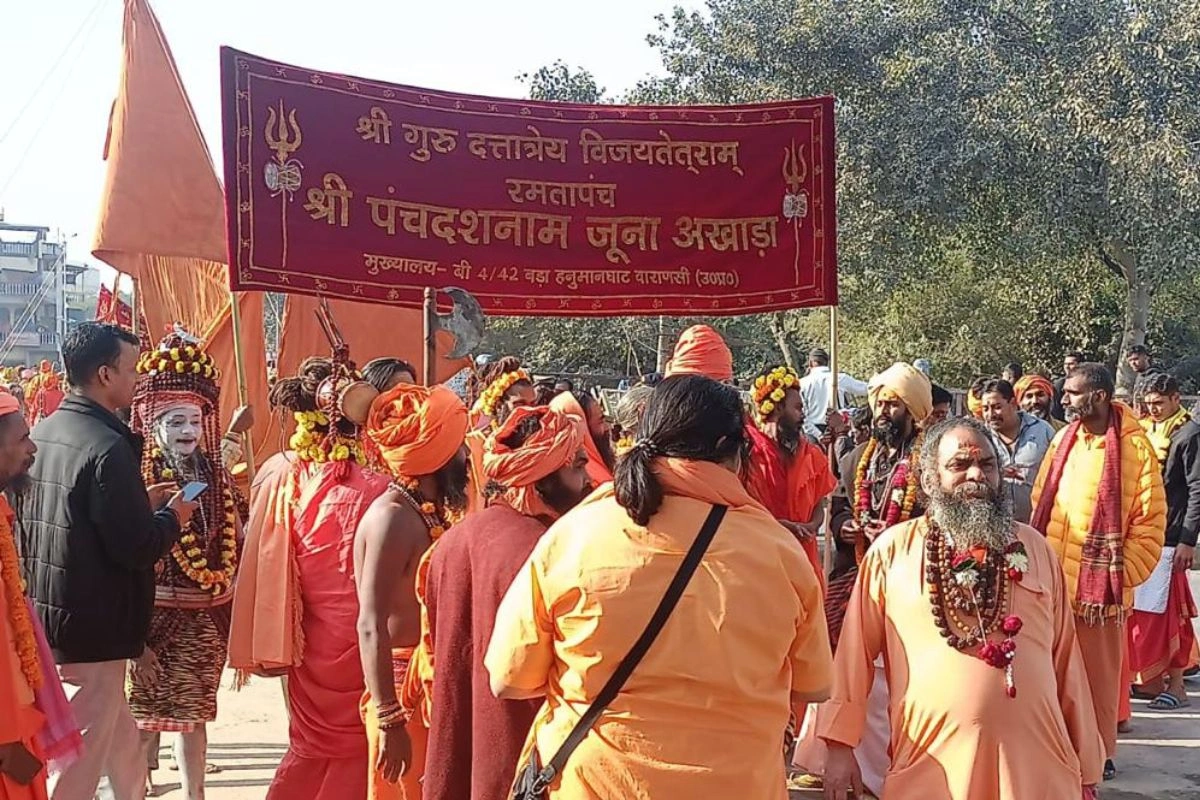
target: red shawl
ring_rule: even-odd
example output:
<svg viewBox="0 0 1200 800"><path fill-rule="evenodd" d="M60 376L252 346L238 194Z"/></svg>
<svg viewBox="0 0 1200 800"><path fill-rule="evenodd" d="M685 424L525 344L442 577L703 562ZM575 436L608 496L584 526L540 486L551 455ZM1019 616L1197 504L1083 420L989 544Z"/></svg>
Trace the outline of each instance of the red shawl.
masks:
<svg viewBox="0 0 1200 800"><path fill-rule="evenodd" d="M1114 405L1110 410L1108 425L1105 432L1105 453L1095 507L1087 537L1083 545L1077 590L1078 612L1090 624L1101 624L1106 617L1115 614L1118 619L1123 618L1124 528L1121 517L1121 411ZM1077 438L1082 421L1075 421L1065 431L1050 467L1039 503L1032 520L1033 527L1046 535L1065 465Z"/></svg>

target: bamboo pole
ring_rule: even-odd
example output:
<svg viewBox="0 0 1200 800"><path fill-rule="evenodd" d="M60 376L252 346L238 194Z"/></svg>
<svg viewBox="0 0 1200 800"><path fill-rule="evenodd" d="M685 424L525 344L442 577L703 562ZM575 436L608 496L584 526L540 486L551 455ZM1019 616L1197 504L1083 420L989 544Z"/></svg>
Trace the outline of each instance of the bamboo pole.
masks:
<svg viewBox="0 0 1200 800"><path fill-rule="evenodd" d="M837 306L830 306L830 389L829 410L840 411L839 375ZM823 554L823 567L827 577L832 571L836 546L832 529L832 501L826 503L825 532ZM835 436L829 445L828 456L831 470L836 474L837 464L837 441Z"/></svg>
<svg viewBox="0 0 1200 800"><path fill-rule="evenodd" d="M231 331L236 371L239 405L244 406L248 404L248 390L242 342L242 328L238 298L234 291L229 291ZM255 473L255 454L252 431L248 430L242 434L246 452L247 475L249 482L253 484Z"/></svg>

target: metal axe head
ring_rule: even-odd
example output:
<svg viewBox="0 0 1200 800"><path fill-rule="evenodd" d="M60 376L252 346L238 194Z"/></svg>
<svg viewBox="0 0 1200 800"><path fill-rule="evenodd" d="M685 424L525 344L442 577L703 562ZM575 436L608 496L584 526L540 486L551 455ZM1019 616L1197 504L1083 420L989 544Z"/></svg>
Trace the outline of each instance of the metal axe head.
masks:
<svg viewBox="0 0 1200 800"><path fill-rule="evenodd" d="M443 290L451 299L454 306L449 314L436 314L434 321L436 329L450 332L455 338L455 345L446 357L452 359L463 358L475 351L481 342L486 326L486 318L478 301L466 290L451 287Z"/></svg>

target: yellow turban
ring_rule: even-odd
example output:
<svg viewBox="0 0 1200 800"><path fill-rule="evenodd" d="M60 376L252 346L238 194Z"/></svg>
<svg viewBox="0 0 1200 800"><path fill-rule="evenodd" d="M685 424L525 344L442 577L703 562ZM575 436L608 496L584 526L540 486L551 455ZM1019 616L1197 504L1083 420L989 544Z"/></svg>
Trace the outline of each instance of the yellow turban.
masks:
<svg viewBox="0 0 1200 800"><path fill-rule="evenodd" d="M932 412L932 384L925 374L908 363L897 362L886 370L873 376L869 382L868 397L873 414L877 414L880 400L895 398L902 402L917 422L923 422Z"/></svg>

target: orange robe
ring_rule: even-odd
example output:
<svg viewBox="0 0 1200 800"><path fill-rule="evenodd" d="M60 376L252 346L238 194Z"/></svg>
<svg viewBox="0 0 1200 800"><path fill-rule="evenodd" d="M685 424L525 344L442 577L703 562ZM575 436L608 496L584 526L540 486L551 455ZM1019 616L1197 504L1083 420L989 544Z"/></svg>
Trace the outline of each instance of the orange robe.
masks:
<svg viewBox="0 0 1200 800"><path fill-rule="evenodd" d="M802 523L809 523L819 503L833 491L837 484L825 453L802 436L796 454L786 458L777 443L754 426L746 426L752 448L745 477L747 489L776 519ZM824 573L814 536L799 540L823 586Z"/></svg>
<svg viewBox="0 0 1200 800"><path fill-rule="evenodd" d="M728 504L729 510L672 616L632 676L549 788L551 800L634 798L752 798L756 800L787 800L782 749L794 693L804 699L823 699L830 685L831 656L819 585L811 565L793 537L748 494L735 474L715 464L659 458L654 464L667 496L646 529L633 524L605 486L555 523L540 540L502 599L484 662L492 681L526 694L544 688L546 700L534 723L521 763L535 746L546 764L643 630L714 503Z"/></svg>
<svg viewBox="0 0 1200 800"><path fill-rule="evenodd" d="M288 671L289 746L267 794L267 800L337 800L364 797L367 791L367 739L360 713L360 702L365 689L357 638L358 601L353 575L353 543L357 526L369 505L386 489L389 480L349 462L320 465L302 489L296 507L292 535L302 606L304 650L300 663ZM349 466L341 480L334 476Z"/></svg>
<svg viewBox="0 0 1200 800"><path fill-rule="evenodd" d="M288 668L299 664L303 654L302 612L292 533L296 500L317 465L298 460L293 451L275 454L259 467L250 490L249 517L245 527L246 535L234 593L229 649L229 664L245 678L254 670Z"/></svg>
<svg viewBox="0 0 1200 800"><path fill-rule="evenodd" d="M16 650L14 634L9 622L9 611L3 584L0 582L0 743L20 742L31 752L40 758L40 749L34 740L44 723L44 718L35 706L34 694L24 676ZM29 786L21 786L4 774L0 774L0 800L46 800L46 771L44 767Z"/></svg>
<svg viewBox="0 0 1200 800"><path fill-rule="evenodd" d="M1013 589L1011 612L1022 619L1014 662L1016 698L1006 696L1003 672L972 655L950 648L936 627L925 577L924 518L890 528L871 546L862 564L836 653L834 695L820 715L819 736L853 747L862 737L877 655L882 654L890 697L891 767L884 781L883 797L935 800L1060 800L1080 797L1081 786L1100 782L1104 756L1084 667L1075 638L1075 624L1061 569L1045 539L1030 527L1018 524L1015 529L1029 556L1029 571Z"/></svg>

